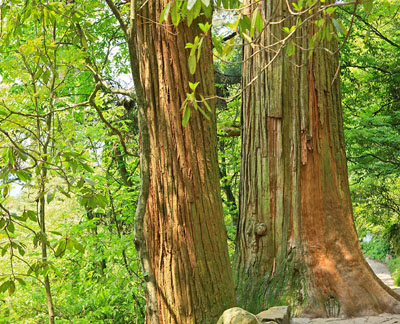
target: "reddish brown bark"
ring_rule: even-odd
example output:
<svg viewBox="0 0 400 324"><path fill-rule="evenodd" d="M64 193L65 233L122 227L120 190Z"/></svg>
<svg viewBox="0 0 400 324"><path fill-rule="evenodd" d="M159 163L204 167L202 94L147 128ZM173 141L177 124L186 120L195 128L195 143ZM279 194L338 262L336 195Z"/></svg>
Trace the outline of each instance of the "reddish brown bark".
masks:
<svg viewBox="0 0 400 324"><path fill-rule="evenodd" d="M240 304L255 312L273 304L292 304L297 312L303 311L311 316L331 316L340 314L347 316L365 315L386 312L400 312L399 297L387 288L374 274L362 256L353 220L345 155L339 80L335 77L338 66L338 57L322 49L316 50L309 61L307 51L301 51L299 46L290 58L281 51L274 61L243 94L242 143L242 179L235 279ZM278 44L270 51L264 50L250 58L258 48L246 47L244 60L248 59L243 68L244 85L254 79L282 47ZM262 7L266 21L277 21L289 16L285 1L265 0ZM281 29L295 24L295 19L289 18L282 23L268 26L261 36L261 44L267 46L287 36ZM315 31L311 22L297 32L294 39L302 48L308 48L310 40ZM319 46L334 51L337 45L333 38L329 41L325 38Z"/></svg>
<svg viewBox="0 0 400 324"><path fill-rule="evenodd" d="M220 192L216 146L216 122L214 102L209 102L213 111L209 114L210 122L192 108L190 120L186 127L182 127L182 105L187 93L191 92L188 82L201 81L195 92L207 97L214 95L213 67L210 38L206 37L203 43L201 56L195 75L190 75L187 64L189 52L185 47L186 43L191 42L201 32L195 21L189 28L185 21L175 28L169 19L164 25L157 24L161 12L169 0L148 1L141 11L138 22L138 47L140 51L141 77L148 105L148 112L147 116L150 140L150 178L145 225L146 240L157 289L158 310L160 323L188 324L203 323L215 323L222 312L235 304L232 275L228 255L226 231L224 225Z"/></svg>

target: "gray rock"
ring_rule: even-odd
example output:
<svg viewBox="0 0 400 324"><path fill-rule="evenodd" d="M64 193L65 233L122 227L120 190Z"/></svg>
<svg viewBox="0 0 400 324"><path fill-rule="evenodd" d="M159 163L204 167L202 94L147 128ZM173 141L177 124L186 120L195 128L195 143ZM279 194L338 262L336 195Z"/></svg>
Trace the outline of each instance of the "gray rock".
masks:
<svg viewBox="0 0 400 324"><path fill-rule="evenodd" d="M227 310L222 314L217 323L218 324L261 324L259 320L258 320L256 316L238 307L234 307Z"/></svg>
<svg viewBox="0 0 400 324"><path fill-rule="evenodd" d="M268 309L257 314L257 318L262 322L260 323L267 323L271 321L273 321L279 324L290 324L290 307L288 306L276 306Z"/></svg>

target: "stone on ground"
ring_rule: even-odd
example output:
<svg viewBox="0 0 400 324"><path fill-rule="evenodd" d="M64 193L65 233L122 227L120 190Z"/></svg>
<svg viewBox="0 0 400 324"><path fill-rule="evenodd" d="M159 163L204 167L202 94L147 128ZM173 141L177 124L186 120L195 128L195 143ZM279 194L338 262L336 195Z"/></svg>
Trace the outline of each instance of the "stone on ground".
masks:
<svg viewBox="0 0 400 324"><path fill-rule="evenodd" d="M290 324L290 307L288 306L276 306L268 309L257 314L257 318L262 322L260 323L267 323L271 321L273 321L279 324Z"/></svg>
<svg viewBox="0 0 400 324"><path fill-rule="evenodd" d="M238 307L234 307L227 310L222 314L217 323L218 324L261 324L259 320L258 320L256 316L248 312L243 309Z"/></svg>

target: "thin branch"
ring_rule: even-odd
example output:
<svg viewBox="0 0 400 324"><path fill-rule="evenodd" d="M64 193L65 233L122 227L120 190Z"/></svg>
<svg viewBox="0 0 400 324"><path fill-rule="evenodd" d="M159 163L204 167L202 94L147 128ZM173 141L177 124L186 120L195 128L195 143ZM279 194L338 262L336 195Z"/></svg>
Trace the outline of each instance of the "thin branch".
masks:
<svg viewBox="0 0 400 324"><path fill-rule="evenodd" d="M101 85L103 87L110 91L111 93L124 95L127 96L132 97L133 89L126 90L124 89L119 88L115 88L102 78L102 76L95 71L90 65L86 64L86 66L93 74L97 82L99 82Z"/></svg>
<svg viewBox="0 0 400 324"><path fill-rule="evenodd" d="M125 142L121 133L118 129L111 125L111 123L106 120L102 112L95 102L94 99L101 86L101 83L97 83L97 84L94 90L89 99L89 103L94 107L98 114L100 118L113 132L115 134L120 138L121 145L123 146L124 153L131 156L135 156L133 154L128 151Z"/></svg>
<svg viewBox="0 0 400 324"><path fill-rule="evenodd" d="M128 36L128 27L121 13L112 0L106 0L107 4L112 11L114 15L118 21L122 29L126 36Z"/></svg>

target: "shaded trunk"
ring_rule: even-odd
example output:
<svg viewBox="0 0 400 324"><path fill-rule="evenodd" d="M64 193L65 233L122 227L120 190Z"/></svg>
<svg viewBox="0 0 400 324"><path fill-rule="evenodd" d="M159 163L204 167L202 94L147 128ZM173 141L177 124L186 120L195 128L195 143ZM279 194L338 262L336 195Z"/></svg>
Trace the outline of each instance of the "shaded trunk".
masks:
<svg viewBox="0 0 400 324"><path fill-rule="evenodd" d="M215 323L222 312L235 304L232 276L228 255L226 231L224 225L220 192L216 146L216 124L214 101L209 101L212 111L209 121L193 108L187 127L182 127L182 106L187 93L191 92L187 82L201 81L195 92L207 98L214 94L214 80L210 38L206 37L202 46L201 58L197 65L197 71L194 76L190 75L187 64L189 52L185 47L186 43L193 42L195 36L200 35L200 31L195 21L190 28L185 21L175 28L169 21L161 26L152 22L159 21L159 15L164 7L168 4L168 0L157 0L146 3L139 15L137 29L141 77L148 106L147 115L150 144L150 178L145 223L146 241L156 284L159 322L180 324L193 323Z"/></svg>
<svg viewBox="0 0 400 324"><path fill-rule="evenodd" d="M338 67L338 55L333 56L323 49L315 50L308 60L309 52L299 48L309 48L309 42L314 34L318 32L316 25L311 22L296 32L294 40L298 46L293 56L288 57L280 44L270 47L271 51L264 50L250 58L257 49L246 46L244 54L243 80L244 86L259 75L257 80L244 91L242 111L242 158L240 208L235 275L239 304L254 312L275 304L291 304L297 313L303 312L313 316L351 316L400 311L399 297L389 290L374 274L364 259L358 241L353 219L345 154L339 79L335 78ZM288 18L282 23L269 25L261 35L261 45L268 46L287 36L282 27L295 25L295 19ZM266 0L261 7L267 21L277 21L290 16L285 1ZM325 35L319 46L334 51L337 46L335 39ZM275 56L275 60L264 72L260 72ZM326 24L331 24L330 18L326 17ZM327 30L333 33L333 27Z"/></svg>

